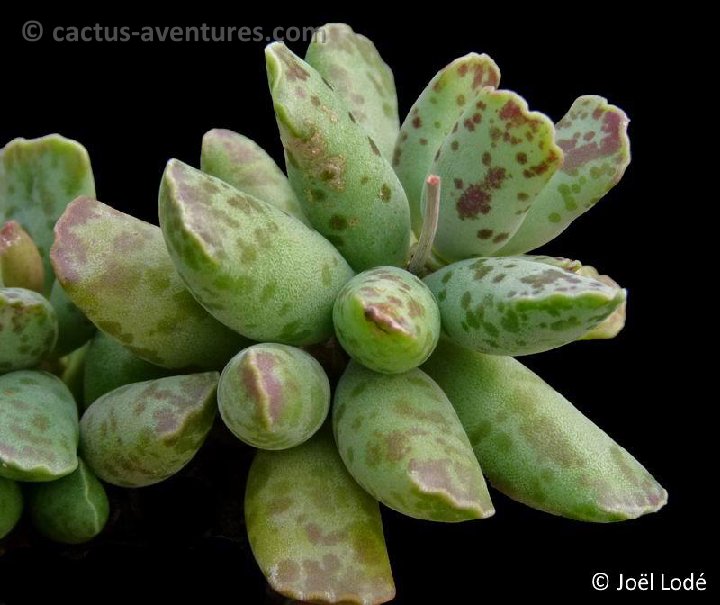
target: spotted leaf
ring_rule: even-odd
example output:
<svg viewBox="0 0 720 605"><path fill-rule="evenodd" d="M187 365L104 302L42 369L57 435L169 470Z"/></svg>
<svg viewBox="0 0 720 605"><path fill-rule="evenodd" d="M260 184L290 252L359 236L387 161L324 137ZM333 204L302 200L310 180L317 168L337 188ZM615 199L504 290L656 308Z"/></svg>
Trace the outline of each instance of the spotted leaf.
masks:
<svg viewBox="0 0 720 605"><path fill-rule="evenodd" d="M490 517L494 511L482 474L467 437L452 406L443 392L431 378L418 369L395 375L378 374L352 361L338 383L333 411L333 426L340 454L351 474L368 492L387 506L412 517L429 520L451 522Z"/></svg>
<svg viewBox="0 0 720 605"><path fill-rule="evenodd" d="M77 142L54 134L33 140L17 139L7 144L1 158L4 165L4 192L0 192L0 200L4 200L4 208L0 205L0 221L14 219L28 232L38 247L44 262L44 292L49 293L54 277L49 258L50 248L53 242L53 227L69 203L79 196L95 196L94 179L89 157L85 148Z"/></svg>
<svg viewBox="0 0 720 605"><path fill-rule="evenodd" d="M625 301L625 291L621 289L561 268L517 258L477 258L458 262L437 271L424 280L438 301L444 333L453 341L470 349L490 354L517 356L537 353L562 346L579 338L604 320Z"/></svg>
<svg viewBox="0 0 720 605"><path fill-rule="evenodd" d="M582 340L611 339L618 335L625 325L627 303L624 301L604 320L588 332L582 336ZM612 287L620 287L613 279L606 275L601 275L593 266L585 265L579 270L579 274L591 277Z"/></svg>
<svg viewBox="0 0 720 605"><path fill-rule="evenodd" d="M458 120L485 86L498 87L500 80L500 71L494 61L485 54L470 53L455 60L437 73L414 104L402 125L393 156L393 166L406 191L410 207L413 229L419 234L422 226L423 214L421 203L423 187L439 148Z"/></svg>
<svg viewBox="0 0 720 605"><path fill-rule="evenodd" d="M396 91L392 71L383 60L373 43L364 36L356 33L346 24L331 23L319 28L315 33L307 51L305 59L315 70L331 84L335 92L345 103L355 119L375 142L383 157L390 161L399 129L399 122Z"/></svg>
<svg viewBox="0 0 720 605"><path fill-rule="evenodd" d="M241 191L249 194L267 203L274 205L307 224L302 208L285 175L270 156L255 142L242 135L232 131L221 129L214 129L204 135L202 144L201 167L203 172L220 179Z"/></svg>
<svg viewBox="0 0 720 605"><path fill-rule="evenodd" d="M570 223L597 203L622 177L630 161L630 147L627 132L628 119L622 110L598 96L582 96L575 101L567 114L556 126L555 142L565 152L562 166L534 200L522 226L507 244L495 253L499 255L516 254L537 248L555 238L568 227Z"/></svg>
<svg viewBox="0 0 720 605"><path fill-rule="evenodd" d="M80 424L80 450L84 460L99 478L109 483L125 487L142 487L163 481L183 468L194 456L206 438L215 417L215 394L219 375L216 371L200 374L169 377L123 386L99 398L85 411Z"/></svg>
<svg viewBox="0 0 720 605"><path fill-rule="evenodd" d="M38 293L20 288L0 288L0 374L12 371L33 367L50 354L58 338L58 325L55 313L49 302Z"/></svg>
<svg viewBox="0 0 720 605"><path fill-rule="evenodd" d="M96 332L95 326L69 298L58 281L56 280L52 287L49 300L56 314L59 332L58 339L51 356L58 358L65 356L85 344Z"/></svg>
<svg viewBox="0 0 720 605"><path fill-rule="evenodd" d="M380 265L402 266L407 260L410 238L409 209L404 191L388 161L384 159L375 142L349 112L346 105L314 69L295 55L281 43L273 43L266 48L268 77L278 125L285 152L289 180L313 226L333 243L356 271Z"/></svg>
<svg viewBox="0 0 720 605"><path fill-rule="evenodd" d="M14 480L38 482L51 481L73 472L77 466L78 423L76 402L63 382L55 376L40 371L19 371L0 376L0 476Z"/></svg>
<svg viewBox="0 0 720 605"><path fill-rule="evenodd" d="M0 230L0 286L23 288L37 292L43 292L44 286L44 275L43 260L37 247L28 234L16 221L8 221Z"/></svg>
<svg viewBox="0 0 720 605"><path fill-rule="evenodd" d="M21 490L18 484L11 480L0 476L0 540L9 534L13 529L21 517L23 509L23 499Z"/></svg>
<svg viewBox="0 0 720 605"><path fill-rule="evenodd" d="M384 603L395 598L395 589L384 539L378 503L358 486L343 466L329 430L322 430L301 446L281 451L258 451L250 469L245 500L245 517L251 548L260 568L274 590L293 599L324 604L371 605Z"/></svg>
<svg viewBox="0 0 720 605"><path fill-rule="evenodd" d="M319 362L303 350L276 343L264 343L248 347L231 360L222 373L218 389L218 407L225 425L240 439L251 446L274 450L297 446L311 437L322 425L328 414L330 403L330 387L328 378Z"/></svg>
<svg viewBox="0 0 720 605"><path fill-rule="evenodd" d="M332 333L332 306L338 291L354 273L335 248L318 233L278 209L176 160L170 160L163 178L160 193L160 223L176 268L199 302L220 321L250 338L294 345L304 345L326 340Z"/></svg>
<svg viewBox="0 0 720 605"><path fill-rule="evenodd" d="M494 487L514 499L546 512L584 521L606 522L635 518L659 509L667 502L667 493L631 455L582 414L566 399L531 371L510 357L488 356L459 347L443 339L432 357L423 367L444 389L455 408L487 476Z"/></svg>
<svg viewBox="0 0 720 605"><path fill-rule="evenodd" d="M52 260L60 284L70 299L98 328L111 336L138 356L157 365L170 368L184 368L190 366L205 368L221 368L247 341L212 318L194 299L175 270L159 228L117 211L91 198L80 198L70 204L56 226L56 240L52 250Z"/></svg>
<svg viewBox="0 0 720 605"><path fill-rule="evenodd" d="M430 172L441 177L443 183L437 233L434 252L448 262L476 256L487 256L503 246L521 225L532 202L562 162L562 151L553 141L554 127L545 115L528 111L526 102L515 93L484 88L474 97L440 147Z"/></svg>
<svg viewBox="0 0 720 605"><path fill-rule="evenodd" d="M74 472L56 481L29 486L28 507L34 527L44 536L54 541L67 544L78 544L89 541L102 531L108 519L109 513L109 504L105 489L82 460L78 458L78 467Z"/></svg>
<svg viewBox="0 0 720 605"><path fill-rule="evenodd" d="M379 267L359 274L347 283L339 293L334 306L334 322L336 335L340 343L349 355L368 368L383 373L400 373L416 367L426 360L436 345L440 332L440 316L433 295L417 277L401 269L393 267Z"/></svg>

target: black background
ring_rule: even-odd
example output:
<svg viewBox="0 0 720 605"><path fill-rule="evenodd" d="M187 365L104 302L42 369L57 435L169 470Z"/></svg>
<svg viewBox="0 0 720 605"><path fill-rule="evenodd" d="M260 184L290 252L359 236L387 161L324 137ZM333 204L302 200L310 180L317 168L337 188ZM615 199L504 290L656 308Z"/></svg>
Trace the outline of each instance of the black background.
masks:
<svg viewBox="0 0 720 605"><path fill-rule="evenodd" d="M713 429L706 415L718 396L701 385L704 371L691 339L713 342L712 301L692 308L684 291L694 292L692 271L704 262L695 256L694 230L715 201L692 190L694 146L685 135L705 120L692 109L692 94L682 89L689 77L683 66L686 30L676 14L663 21L633 23L600 6L587 16L568 12L558 15L508 6L503 13L461 11L450 20L437 11L393 21L366 6L354 11L310 11L296 18L278 8L261 18L239 9L221 17L136 18L128 15L71 17L34 14L3 19L0 25L1 60L0 103L0 146L17 135L29 138L56 132L83 142L91 154L100 201L156 223L156 191L165 162L172 156L197 166L202 134L215 126L237 130L256 140L279 161L281 153L265 77L262 43L60 44L47 39L53 25L266 25L319 25L328 21L345 21L372 39L394 71L403 115L436 71L453 59L472 50L489 53L502 69L502 84L557 121L579 94L601 94L629 113L633 160L623 181L600 204L544 249L547 253L573 257L608 273L629 290L628 326L616 340L577 343L523 360L636 456L670 492L669 504L661 512L634 521L605 525L581 524L530 510L493 491L497 514L487 521L454 525L419 522L384 509L386 535L398 590L397 603L482 603L494 595L590 598L592 573L704 572L712 591L715 578L707 549L715 544L714 461L710 459ZM161 590L166 598L201 590L211 604L230 594L229 603L267 603L263 580L245 543L202 538L203 518L210 507L201 494L173 487L161 488L154 520L160 529L147 527L149 538L141 548L112 544L72 553L46 545L16 549L0 558L0 603L32 602L37 590L51 588L55 595L105 597L129 589L141 603L144 595ZM21 40L20 25L29 18L45 22L45 40L32 44ZM290 47L303 54L305 45L297 42ZM686 208L693 208L692 220L684 218ZM236 463L241 476L245 460Z"/></svg>

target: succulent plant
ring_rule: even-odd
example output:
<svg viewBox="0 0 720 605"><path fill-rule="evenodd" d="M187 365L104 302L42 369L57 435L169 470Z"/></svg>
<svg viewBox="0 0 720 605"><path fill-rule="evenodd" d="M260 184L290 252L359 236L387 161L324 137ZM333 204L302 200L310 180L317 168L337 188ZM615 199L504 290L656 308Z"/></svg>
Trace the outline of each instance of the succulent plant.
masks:
<svg viewBox="0 0 720 605"><path fill-rule="evenodd" d="M488 518L495 512L487 484L528 506L570 519L597 522L628 520L661 509L668 494L642 465L554 389L514 358L589 340L614 338L626 324L626 291L611 278L578 261L531 253L558 235L618 183L630 160L626 114L599 96L580 96L558 124L530 109L519 94L499 89L500 70L488 55L470 53L451 62L432 79L400 125L393 74L371 42L344 24L327 24L302 59L280 42L266 47L267 74L288 176L258 144L237 132L213 129L203 137L199 169L171 158L159 184L157 227L98 202L88 152L78 143L56 135L7 143L0 158L0 539L13 530L25 507L40 535L71 545L96 538L111 517L104 484L138 490L183 472L206 441L238 440L258 449L247 480L244 515L251 549L271 588L289 598L318 603L376 604L393 600L395 590L378 503L415 518L453 523Z"/></svg>

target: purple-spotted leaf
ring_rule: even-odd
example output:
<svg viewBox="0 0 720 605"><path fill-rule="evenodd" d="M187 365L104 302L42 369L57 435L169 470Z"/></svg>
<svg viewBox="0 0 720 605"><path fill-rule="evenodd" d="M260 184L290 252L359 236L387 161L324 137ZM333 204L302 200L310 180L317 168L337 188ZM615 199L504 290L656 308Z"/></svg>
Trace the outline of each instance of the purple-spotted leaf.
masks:
<svg viewBox="0 0 720 605"><path fill-rule="evenodd" d="M58 336L58 325L55 313L51 305L40 293L20 288L0 288L0 374L17 370L33 367L50 354L54 347Z"/></svg>
<svg viewBox="0 0 720 605"><path fill-rule="evenodd" d="M169 377L123 386L99 398L85 411L80 424L80 448L83 458L98 477L109 483L125 487L141 487L161 482L181 470L194 456L206 438L215 417L215 396L219 375L216 371L208 373Z"/></svg>
<svg viewBox="0 0 720 605"><path fill-rule="evenodd" d="M458 413L485 473L493 486L510 497L538 509L557 515L585 521L605 522L636 518L659 509L667 502L667 493L647 471L624 449L574 407L570 402L522 364L510 357L488 356L463 348L442 339L435 353L423 367L442 387Z"/></svg>
<svg viewBox="0 0 720 605"><path fill-rule="evenodd" d="M375 142L356 121L343 101L315 70L280 43L273 43L266 48L267 73L278 125L285 152L289 180L313 226L336 246L351 266L358 271L381 265L401 266L406 263L409 251L410 231L409 210L405 193L390 164L382 155Z"/></svg>
<svg viewBox="0 0 720 605"><path fill-rule="evenodd" d="M142 382L168 376L171 370L152 364L138 357L115 340L102 332L98 331L89 343L82 381L83 388L82 408L85 409L100 397L124 385Z"/></svg>
<svg viewBox="0 0 720 605"><path fill-rule="evenodd" d="M622 110L598 96L582 96L575 101L569 111L555 127L555 141L564 152L564 163L533 202L523 224L511 239L495 254L506 255L522 253L539 247L553 239L566 229L572 221L587 211L605 195L622 177L630 161L630 146L627 134L628 119Z"/></svg>
<svg viewBox="0 0 720 605"><path fill-rule="evenodd" d="M616 285L610 285L567 269L525 259L521 257L467 259L444 268L423 279L438 300L444 333L453 341L467 348L488 354L518 356L541 352L562 346L579 338L602 322L625 301L625 292Z"/></svg>
<svg viewBox="0 0 720 605"><path fill-rule="evenodd" d="M299 346L324 341L332 334L332 306L339 290L353 275L352 270L331 243L296 219L278 209L176 160L170 160L163 177L159 199L160 223L175 267L199 302L220 321L250 338Z"/></svg>
<svg viewBox="0 0 720 605"><path fill-rule="evenodd" d="M411 212L412 227L419 235L423 220L421 202L423 187L439 148L458 120L484 86L497 87L500 81L500 72L494 61L485 54L470 53L457 59L438 72L418 98L402 125L393 156L393 166L407 194Z"/></svg>
<svg viewBox="0 0 720 605"><path fill-rule="evenodd" d="M624 300L608 317L595 327L583 335L581 339L584 340L611 339L618 335L625 325L627 304ZM606 275L602 275L592 266L586 265L579 268L579 273L593 278L612 287L620 287L613 279Z"/></svg>
<svg viewBox="0 0 720 605"><path fill-rule="evenodd" d="M377 502L358 486L343 466L329 430L323 429L303 445L283 451L258 451L250 469L245 498L245 517L251 548L259 566L273 590L290 598L320 604L371 605L384 603L395 598L395 589L383 534L382 522Z"/></svg>
<svg viewBox="0 0 720 605"><path fill-rule="evenodd" d="M23 509L23 499L21 490L18 484L11 480L0 476L0 541L11 532L21 517Z"/></svg>
<svg viewBox="0 0 720 605"><path fill-rule="evenodd" d="M0 476L19 481L41 482L54 480L73 472L77 466L78 422L76 403L64 383L55 376L40 371L19 371L0 376Z"/></svg>
<svg viewBox="0 0 720 605"><path fill-rule="evenodd" d="M339 452L352 476L373 496L389 507L411 517L436 521L453 522L490 517L494 511L480 467L473 454L471 445L451 404L439 386L428 376L417 368L402 374L389 375L376 373L352 361L343 375L336 390L333 412L333 425Z"/></svg>
<svg viewBox="0 0 720 605"><path fill-rule="evenodd" d="M343 287L335 302L333 315L336 335L340 343L350 356L365 366L377 372L393 374L401 373L418 366L427 359L434 349L440 333L440 316L433 295L417 277L401 269L393 267L380 267L358 274Z"/></svg>
<svg viewBox="0 0 720 605"><path fill-rule="evenodd" d="M4 177L0 182L5 191L0 191L0 222L14 218L28 232L38 247L44 262L44 290L48 295L54 278L49 259L50 248L53 242L53 227L69 203L79 196L95 196L94 179L89 157L85 148L79 143L56 134L40 138L31 140L17 139L7 144L0 159L4 166Z"/></svg>
<svg viewBox="0 0 720 605"><path fill-rule="evenodd" d="M375 142L382 155L389 161L392 156L399 129L399 122L396 91L392 71L383 60L373 43L364 36L356 33L346 24L330 23L321 27L315 32L304 59L326 80L330 83L337 94L346 104L356 120Z"/></svg>
<svg viewBox="0 0 720 605"><path fill-rule="evenodd" d="M159 228L117 211L93 199L80 198L70 204L56 225L56 240L52 250L52 261L62 288L74 304L98 327L143 359L160 366L171 368L199 367L204 368L221 368L247 341L218 322L201 307L187 290L175 270Z"/></svg>
<svg viewBox="0 0 720 605"><path fill-rule="evenodd" d="M247 444L264 449L277 450L297 446L311 437L323 424L328 414L331 394L328 377L319 362L307 352L290 346L274 343L263 343L248 347L231 360L222 372L218 389L218 406L222 419L231 432Z"/></svg>
<svg viewBox="0 0 720 605"><path fill-rule="evenodd" d="M286 176L269 155L257 143L238 133L222 129L213 129L204 135L202 143L201 168L203 172L220 179L239 190L277 207L307 224L308 222Z"/></svg>
<svg viewBox="0 0 720 605"><path fill-rule="evenodd" d="M443 183L437 233L434 243L434 252L448 262L479 256L489 256L502 247L521 225L534 198L542 189L562 162L563 152L553 141L554 129L550 120L542 114L528 111L526 102L515 93L484 88L470 101L439 149L430 172L441 177Z"/></svg>
<svg viewBox="0 0 720 605"><path fill-rule="evenodd" d="M97 536L103 529L109 517L109 502L103 486L82 460L78 458L78 467L74 472L56 481L29 486L28 507L34 527L44 536L54 541L67 544L78 544L86 542Z"/></svg>
<svg viewBox="0 0 720 605"><path fill-rule="evenodd" d="M37 247L28 234L16 221L9 221L0 228L0 286L23 288L37 292L43 292L44 286L44 275L43 260Z"/></svg>

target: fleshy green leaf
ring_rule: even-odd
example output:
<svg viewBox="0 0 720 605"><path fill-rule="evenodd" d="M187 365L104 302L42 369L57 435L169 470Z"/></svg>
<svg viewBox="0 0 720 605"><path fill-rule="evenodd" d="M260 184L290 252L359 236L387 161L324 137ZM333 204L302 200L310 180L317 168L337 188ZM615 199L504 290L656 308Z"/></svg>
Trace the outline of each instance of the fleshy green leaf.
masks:
<svg viewBox="0 0 720 605"><path fill-rule="evenodd" d="M82 460L78 458L78 467L74 472L56 481L42 484L36 484L29 487L28 509L34 526L42 535L54 541L69 544L79 544L90 540L95 537L103 530L109 515L109 502L102 485Z"/></svg>
<svg viewBox="0 0 720 605"><path fill-rule="evenodd" d="M275 206L307 224L308 222L286 176L269 155L255 142L240 134L229 130L215 129L204 134L202 145L201 168L203 172L220 179L241 191L249 194L260 200Z"/></svg>
<svg viewBox="0 0 720 605"><path fill-rule="evenodd" d="M33 140L17 139L7 144L1 158L4 165L4 194L0 191L0 200L4 199L5 208L0 207L0 221L14 219L27 230L39 249L44 261L45 293L49 293L54 277L48 255L53 241L53 227L67 205L79 196L95 196L94 179L89 157L85 148L77 142L55 134Z"/></svg>
<svg viewBox="0 0 720 605"><path fill-rule="evenodd" d="M89 347L89 343L87 343L59 361L62 369L60 376L64 384L66 384L79 407L84 399L84 378L87 353Z"/></svg>
<svg viewBox="0 0 720 605"><path fill-rule="evenodd" d="M566 399L531 371L512 358L482 355L441 340L435 353L423 367L443 388L456 409L485 473L494 487L514 499L549 513L586 521L606 522L635 518L661 508L667 502L667 493L631 455L582 414Z"/></svg>
<svg viewBox="0 0 720 605"><path fill-rule="evenodd" d="M203 368L221 368L247 341L215 320L197 303L175 271L159 228L117 211L93 199L80 197L68 207L56 226L56 239L52 252L52 261L62 288L75 305L100 329L107 333L138 356L157 365L172 368L195 366Z"/></svg>
<svg viewBox="0 0 720 605"><path fill-rule="evenodd" d="M0 374L35 366L52 351L58 336L58 326L55 313L51 305L41 294L20 288L0 288Z"/></svg>
<svg viewBox="0 0 720 605"><path fill-rule="evenodd" d="M485 88L465 104L465 110L438 150L430 172L442 178L441 200L437 233L434 243L434 252L447 261L490 255L503 246L521 225L532 202L561 164L563 153L553 140L554 129L551 121L542 114L528 111L526 102L515 93Z"/></svg>
<svg viewBox="0 0 720 605"><path fill-rule="evenodd" d="M175 267L199 302L220 321L250 338L294 345L304 345L326 340L332 333L332 306L339 290L352 276L352 270L334 247L316 232L278 209L176 160L170 160L163 178L160 193L160 223Z"/></svg>
<svg viewBox="0 0 720 605"><path fill-rule="evenodd" d="M150 363L138 357L111 337L98 331L89 344L83 379L83 409L85 409L98 398L122 386L169 376L170 370Z"/></svg>
<svg viewBox="0 0 720 605"><path fill-rule="evenodd" d="M307 51L305 59L333 88L336 93L345 103L355 119L375 142L383 157L390 161L399 131L399 122L396 91L392 71L383 60L373 43L366 37L356 33L346 24L331 23L323 26L316 31Z"/></svg>
<svg viewBox="0 0 720 605"><path fill-rule="evenodd" d="M0 376L0 476L14 480L39 482L55 480L74 471L77 466L78 422L76 404L70 392L60 379L44 372L32 371L19 371Z"/></svg>
<svg viewBox="0 0 720 605"><path fill-rule="evenodd" d="M98 477L109 483L125 487L142 487L163 481L183 468L194 456L206 438L215 417L215 395L219 374L215 371L202 374L169 377L120 387L96 400L85 412L80 423L80 448L83 458Z"/></svg>
<svg viewBox="0 0 720 605"><path fill-rule="evenodd" d="M395 598L395 589L383 535L382 522L377 502L359 487L345 469L328 430L322 430L311 439L298 447L280 451L259 451L250 469L245 500L245 517L250 544L259 566L273 589L290 598L317 603L357 605L371 605L384 603Z"/></svg>
<svg viewBox="0 0 720 605"><path fill-rule="evenodd" d="M582 340L611 339L618 335L625 325L627 304L624 300L608 317L595 327L581 337ZM606 275L602 275L592 266L586 265L579 268L579 273L593 278L612 287L620 287L613 279Z"/></svg>
<svg viewBox="0 0 720 605"><path fill-rule="evenodd" d="M273 43L266 48L267 72L278 125L285 152L289 180L313 226L336 246L354 269L359 271L381 265L402 266L407 260L410 239L409 210L405 194L389 162L383 158L375 142L355 120L345 104L315 70L280 43Z"/></svg>
<svg viewBox="0 0 720 605"><path fill-rule="evenodd" d="M43 292L44 286L44 275L43 260L37 247L25 230L15 221L8 221L0 230L0 286L23 288L37 292Z"/></svg>
<svg viewBox="0 0 720 605"><path fill-rule="evenodd" d="M570 223L597 203L622 177L630 161L630 149L627 131L628 120L624 112L600 96L582 96L575 101L567 114L556 126L555 142L564 152L563 165L534 200L522 226L505 246L495 253L499 255L508 255L520 253L537 248L553 239L568 227Z"/></svg>
<svg viewBox="0 0 720 605"><path fill-rule="evenodd" d="M338 384L333 411L333 425L340 455L353 476L368 492L387 506L412 517L437 521L454 522L490 517L494 511L481 470L473 454L471 445L452 406L443 392L431 378L418 369L395 375L377 374L352 361Z"/></svg>
<svg viewBox="0 0 720 605"><path fill-rule="evenodd" d="M500 71L492 59L484 54L471 53L454 61L438 72L418 98L402 125L393 157L393 166L406 192L410 206L413 228L419 235L423 220L421 202L423 187L439 148L458 120L484 86L497 87L500 81Z"/></svg>
<svg viewBox="0 0 720 605"><path fill-rule="evenodd" d="M0 540L9 534L13 529L21 517L23 509L23 499L20 487L13 481L0 476Z"/></svg>
<svg viewBox="0 0 720 605"><path fill-rule="evenodd" d="M356 276L343 287L336 300L333 312L336 336L349 355L365 366L378 372L394 374L403 372L422 364L435 348L440 332L440 315L432 293L417 277L401 269L393 267L378 267Z"/></svg>
<svg viewBox="0 0 720 605"><path fill-rule="evenodd" d="M305 351L277 343L264 343L249 347L232 359L222 372L218 389L218 401L220 414L225 424L239 439L255 447L274 450L297 446L311 437L321 426L327 417L330 405L330 387L328 378L319 362Z"/></svg>
<svg viewBox="0 0 720 605"><path fill-rule="evenodd" d="M513 258L480 258L461 261L440 270L423 279L438 300L444 333L453 341L465 347L488 354L517 356L541 352L572 342L599 324L625 301L625 291L621 289L558 267L517 257Z"/></svg>
<svg viewBox="0 0 720 605"><path fill-rule="evenodd" d="M53 357L59 358L69 354L84 345L93 335L96 331L95 326L69 298L58 281L56 280L52 288L49 300L55 312L57 318L59 331L58 339L53 351Z"/></svg>

